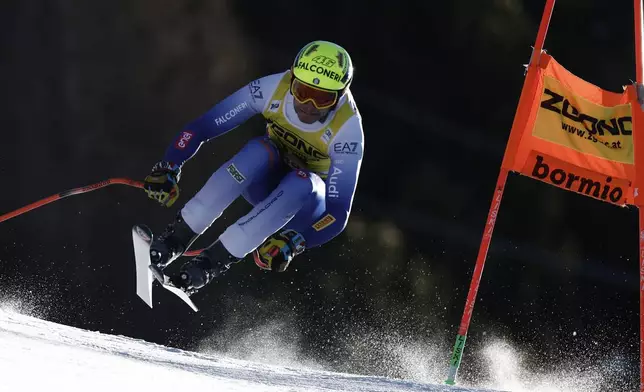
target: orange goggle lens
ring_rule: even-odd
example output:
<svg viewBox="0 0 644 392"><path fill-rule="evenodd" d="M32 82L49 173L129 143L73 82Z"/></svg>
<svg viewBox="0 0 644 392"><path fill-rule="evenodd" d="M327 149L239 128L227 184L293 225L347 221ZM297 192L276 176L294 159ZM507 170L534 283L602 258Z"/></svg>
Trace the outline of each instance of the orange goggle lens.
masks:
<svg viewBox="0 0 644 392"><path fill-rule="evenodd" d="M311 101L317 109L325 109L331 107L337 102L338 96L338 92L319 89L301 82L296 79L294 79L291 85L291 93L299 103L304 103Z"/></svg>

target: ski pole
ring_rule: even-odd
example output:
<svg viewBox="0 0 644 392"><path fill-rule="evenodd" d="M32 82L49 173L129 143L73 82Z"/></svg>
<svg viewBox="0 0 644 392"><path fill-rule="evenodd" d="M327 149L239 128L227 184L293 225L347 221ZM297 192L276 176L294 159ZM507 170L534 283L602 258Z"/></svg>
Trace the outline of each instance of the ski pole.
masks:
<svg viewBox="0 0 644 392"><path fill-rule="evenodd" d="M112 178L93 184L64 191L45 198L0 216L0 223L35 209L56 201L60 200L69 196L81 194L100 189L113 184L120 184L143 189L143 182L124 178ZM202 249L184 252L184 256L195 256L201 253Z"/></svg>

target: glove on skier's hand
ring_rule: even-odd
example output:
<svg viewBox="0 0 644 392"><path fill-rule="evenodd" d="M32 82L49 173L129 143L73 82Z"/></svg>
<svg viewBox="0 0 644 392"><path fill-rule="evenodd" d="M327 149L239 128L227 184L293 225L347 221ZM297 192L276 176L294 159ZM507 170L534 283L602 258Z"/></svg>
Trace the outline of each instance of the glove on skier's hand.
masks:
<svg viewBox="0 0 644 392"><path fill-rule="evenodd" d="M144 188L149 198L154 199L162 205L170 208L178 198L180 193L178 183L180 176L180 167L167 162L162 161L155 164L150 174L144 179Z"/></svg>
<svg viewBox="0 0 644 392"><path fill-rule="evenodd" d="M258 267L265 270L270 270L278 272L283 272L288 266L293 258L305 250L305 240L303 236L294 230L288 229L274 234L267 238L265 242L259 247L253 251L253 257Z"/></svg>

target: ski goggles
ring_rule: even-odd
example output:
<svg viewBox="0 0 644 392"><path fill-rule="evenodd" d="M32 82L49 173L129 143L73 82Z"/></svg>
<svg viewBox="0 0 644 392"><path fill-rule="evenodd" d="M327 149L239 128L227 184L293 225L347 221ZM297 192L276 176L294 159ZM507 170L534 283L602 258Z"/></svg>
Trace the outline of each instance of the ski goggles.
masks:
<svg viewBox="0 0 644 392"><path fill-rule="evenodd" d="M333 91L320 89L302 82L294 78L291 84L291 93L296 100L300 103L303 104L310 101L318 109L326 109L336 104L338 97L338 91Z"/></svg>

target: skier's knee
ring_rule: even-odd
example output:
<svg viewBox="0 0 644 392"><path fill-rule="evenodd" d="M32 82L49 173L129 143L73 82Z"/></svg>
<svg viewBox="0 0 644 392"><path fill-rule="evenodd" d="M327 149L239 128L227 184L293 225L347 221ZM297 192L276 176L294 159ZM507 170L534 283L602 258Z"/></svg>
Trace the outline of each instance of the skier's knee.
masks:
<svg viewBox="0 0 644 392"><path fill-rule="evenodd" d="M324 182L317 174L300 170L293 170L288 173L284 179L290 189L297 189L304 195L316 194L324 191Z"/></svg>
<svg viewBox="0 0 644 392"><path fill-rule="evenodd" d="M272 166L277 160L278 155L278 151L274 144L268 139L262 136L263 137L256 137L252 139L243 147L241 151L256 156L260 154L266 154L267 159Z"/></svg>

